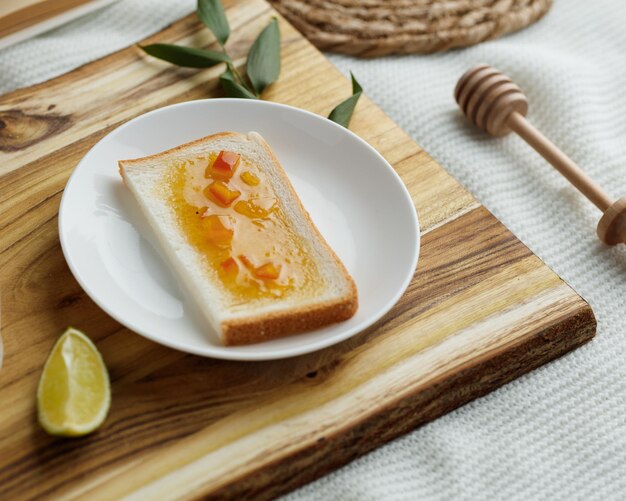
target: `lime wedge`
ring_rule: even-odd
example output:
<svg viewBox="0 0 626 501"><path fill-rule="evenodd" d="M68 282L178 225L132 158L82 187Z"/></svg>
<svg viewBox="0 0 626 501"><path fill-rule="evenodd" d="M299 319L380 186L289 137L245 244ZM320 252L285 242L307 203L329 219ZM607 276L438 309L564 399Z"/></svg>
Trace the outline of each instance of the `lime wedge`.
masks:
<svg viewBox="0 0 626 501"><path fill-rule="evenodd" d="M39 383L37 394L38 420L43 429L53 435L71 437L85 435L97 429L105 419L110 405L110 388L108 372L100 354L91 340L79 330L69 327L54 346L44 366Z"/></svg>

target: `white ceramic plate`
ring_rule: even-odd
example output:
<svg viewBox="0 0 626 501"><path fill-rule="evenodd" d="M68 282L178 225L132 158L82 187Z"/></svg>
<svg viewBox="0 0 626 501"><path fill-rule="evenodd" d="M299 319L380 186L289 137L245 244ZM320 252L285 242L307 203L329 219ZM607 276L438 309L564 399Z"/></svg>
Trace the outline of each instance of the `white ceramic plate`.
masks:
<svg viewBox="0 0 626 501"><path fill-rule="evenodd" d="M211 99L172 105L137 117L108 134L90 150L75 169L65 189L59 213L59 232L64 255L75 277L87 293L103 310L133 331L161 344L190 353L223 359L260 360L283 358L311 352L345 340L373 324L395 304L407 287L415 271L419 252L419 226L415 209L407 190L396 173L378 152L350 131L324 118L302 110L270 102L233 99ZM117 160L146 156L221 131L260 132L273 149L316 225L355 279L359 296L359 309L352 319L319 330L243 347L224 347L203 320L193 300L187 297L162 256L151 231L118 174Z"/></svg>

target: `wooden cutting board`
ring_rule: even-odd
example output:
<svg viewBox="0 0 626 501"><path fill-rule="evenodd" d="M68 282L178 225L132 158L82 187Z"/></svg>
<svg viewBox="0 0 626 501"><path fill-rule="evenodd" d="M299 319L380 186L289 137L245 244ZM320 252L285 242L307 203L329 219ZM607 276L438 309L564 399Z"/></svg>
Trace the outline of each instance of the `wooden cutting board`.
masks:
<svg viewBox="0 0 626 501"><path fill-rule="evenodd" d="M366 97L360 101L350 128L386 156L409 188L421 219L422 249L417 274L402 299L375 327L342 344L307 356L273 362L243 363L206 359L167 349L130 332L99 309L80 288L67 267L59 245L57 215L63 188L73 168L95 142L125 121L151 109L186 100L218 96L218 68L201 71L176 68L144 56L134 46L48 82L0 97L0 276L5 363L0 373L0 498L116 498L126 494L139 499L189 498L203 495L269 498L297 487L418 426L437 417L588 341L595 333L595 318L589 306ZM113 399L109 418L98 432L82 439L66 440L49 437L36 426L35 389L45 359L55 340L69 324L82 329L97 343L111 372ZM281 78L265 97L325 115L350 92L350 83L295 30L281 20L283 65ZM274 13L262 0L225 2L234 32L228 45L241 64L251 41ZM191 15L148 40L207 46L212 40Z"/></svg>

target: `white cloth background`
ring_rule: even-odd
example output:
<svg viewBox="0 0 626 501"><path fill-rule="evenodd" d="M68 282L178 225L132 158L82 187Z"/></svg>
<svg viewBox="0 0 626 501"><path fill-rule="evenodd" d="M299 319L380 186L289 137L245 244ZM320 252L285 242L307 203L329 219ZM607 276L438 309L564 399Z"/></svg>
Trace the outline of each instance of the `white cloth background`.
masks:
<svg viewBox="0 0 626 501"><path fill-rule="evenodd" d="M556 0L551 12L537 24L518 33L468 49L427 56L390 57L376 60L359 60L332 54L329 58L345 72L352 69L368 95L530 247L592 304L598 320L598 333L594 342L357 460L347 466L287 496L289 500L462 499L617 499L626 497L626 248L605 248L594 236L598 212L516 136L495 140L468 125L459 113L451 95L456 81L465 69L478 62L487 62L509 74L525 91L531 103L529 118L614 196L626 194L626 2L611 0ZM140 39L195 8L193 0L125 0L47 34L0 52L0 93L43 80Z"/></svg>

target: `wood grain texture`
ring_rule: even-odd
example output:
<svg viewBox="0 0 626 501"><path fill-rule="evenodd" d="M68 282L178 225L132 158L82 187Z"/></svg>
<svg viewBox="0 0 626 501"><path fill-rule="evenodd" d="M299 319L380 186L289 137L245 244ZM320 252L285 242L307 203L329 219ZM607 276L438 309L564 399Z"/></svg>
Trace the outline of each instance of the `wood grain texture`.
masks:
<svg viewBox="0 0 626 501"><path fill-rule="evenodd" d="M83 293L64 262L58 238L57 216L62 190L73 168L90 147L107 132L136 115L170 103L219 95L217 82L218 68L200 71L176 68L145 57L133 46L46 83L0 97L0 278L5 364L0 373L0 499L87 498L186 499L203 496L269 499L326 473L385 442L503 384L589 340L596 330L591 308L536 257L366 97L359 102L351 128L386 156L405 182L419 211L423 234L420 263L413 282L393 310L369 330L337 346L312 354L282 361L243 363L206 359L167 349L133 334L105 314ZM113 399L109 418L97 433L79 440L63 440L48 436L35 425L35 389L46 355L67 324L81 328L96 342L111 372ZM302 37L281 19L283 66L280 81L269 89L265 98L326 114L350 92L350 83ZM274 13L262 0L226 2L233 33L228 47L240 61L253 39ZM148 40L208 46L212 40L191 15Z"/></svg>
<svg viewBox="0 0 626 501"><path fill-rule="evenodd" d="M90 2L92 0L4 0L0 5L0 38L11 34L47 20L75 8Z"/></svg>

